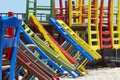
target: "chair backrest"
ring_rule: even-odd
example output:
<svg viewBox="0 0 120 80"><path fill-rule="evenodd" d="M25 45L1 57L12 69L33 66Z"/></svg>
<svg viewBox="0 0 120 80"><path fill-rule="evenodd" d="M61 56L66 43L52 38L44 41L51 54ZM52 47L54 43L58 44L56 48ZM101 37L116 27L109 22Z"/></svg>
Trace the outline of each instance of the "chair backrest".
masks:
<svg viewBox="0 0 120 80"><path fill-rule="evenodd" d="M14 17L10 17L4 16L5 17L0 16L0 28L1 26L0 31L0 60L1 58L0 63L0 80L2 80L2 62L3 54L5 50L5 48L12 48L12 50L10 62L10 69L9 73L10 71L9 75L9 79L12 80L14 79L14 72L15 68L16 58L18 46L19 39L20 33L20 29L21 23L22 21L17 19L17 18L13 16ZM9 35L9 31L8 28L14 28L13 34L15 35L12 37ZM6 53L9 54L9 52Z"/></svg>

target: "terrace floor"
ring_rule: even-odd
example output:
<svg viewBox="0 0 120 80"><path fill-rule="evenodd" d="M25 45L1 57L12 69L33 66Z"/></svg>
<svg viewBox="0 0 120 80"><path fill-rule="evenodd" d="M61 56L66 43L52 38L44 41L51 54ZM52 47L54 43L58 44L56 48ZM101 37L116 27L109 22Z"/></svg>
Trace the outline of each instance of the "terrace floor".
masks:
<svg viewBox="0 0 120 80"><path fill-rule="evenodd" d="M87 74L87 75L75 78L70 78L66 77L64 78L60 78L60 80L120 80L120 67L116 68L102 68L94 69L90 69L88 70L89 74Z"/></svg>

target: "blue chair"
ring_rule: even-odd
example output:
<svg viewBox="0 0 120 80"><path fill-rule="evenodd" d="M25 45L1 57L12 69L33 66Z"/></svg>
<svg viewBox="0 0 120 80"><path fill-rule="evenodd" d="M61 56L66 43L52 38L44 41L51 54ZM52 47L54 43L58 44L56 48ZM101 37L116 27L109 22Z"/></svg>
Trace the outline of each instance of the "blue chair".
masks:
<svg viewBox="0 0 120 80"><path fill-rule="evenodd" d="M2 72L7 72L9 76L9 80L14 80L15 78L15 71L16 59L18 47L19 38L20 34L20 29L22 21L17 19L17 18L13 16L14 17L8 17L10 18L3 16L5 17L0 16L0 80L2 80ZM2 59L3 53L5 48L12 48L12 53L10 61L10 69L3 71L2 68ZM8 27L10 27L14 28L14 37L13 38L5 37L6 33L5 29L6 31ZM7 35L9 35L8 33Z"/></svg>

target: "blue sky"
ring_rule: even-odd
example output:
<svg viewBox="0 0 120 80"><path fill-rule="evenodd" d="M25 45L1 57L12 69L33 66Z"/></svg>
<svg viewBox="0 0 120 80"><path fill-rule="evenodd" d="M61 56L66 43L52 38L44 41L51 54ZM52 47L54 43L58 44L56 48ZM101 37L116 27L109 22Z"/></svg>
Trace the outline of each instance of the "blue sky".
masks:
<svg viewBox="0 0 120 80"><path fill-rule="evenodd" d="M16 13L18 12L19 14L19 12L22 13L20 12L25 13L26 11L26 0L0 0L0 13L7 13L8 11L12 11ZM50 4L50 1L49 3L50 0L36 0L38 1L38 5L42 5L46 6ZM57 1L59 0L55 0ZM31 0L31 1L32 1L33 0Z"/></svg>
<svg viewBox="0 0 120 80"><path fill-rule="evenodd" d="M5 13L3 12L7 13L9 11L17 12L21 12L25 13L26 11L26 0L0 0L0 13Z"/></svg>
<svg viewBox="0 0 120 80"><path fill-rule="evenodd" d="M12 11L16 13L19 13L20 12L20 13L25 13L26 12L26 0L2 0L0 1L0 13L7 13L8 11ZM39 5L48 5L49 4L49 0L38 0L39 1ZM114 1L114 4L117 4L117 0ZM46 1L48 1L47 3L48 3L48 4L46 4ZM58 1L58 0L55 0L55 1ZM105 5L107 1L105 2ZM64 0L63 1L64 1ZM41 3L41 4L40 4ZM57 3L58 4L58 3Z"/></svg>

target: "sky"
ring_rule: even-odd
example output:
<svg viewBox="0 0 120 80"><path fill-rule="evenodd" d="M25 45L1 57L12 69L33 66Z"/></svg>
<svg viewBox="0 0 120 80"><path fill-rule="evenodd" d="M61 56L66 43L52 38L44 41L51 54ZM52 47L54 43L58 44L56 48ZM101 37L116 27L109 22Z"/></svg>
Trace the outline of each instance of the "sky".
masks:
<svg viewBox="0 0 120 80"><path fill-rule="evenodd" d="M7 13L8 11L19 12L17 13L21 12L19 13L25 13L26 11L26 0L0 0L0 13Z"/></svg>
<svg viewBox="0 0 120 80"><path fill-rule="evenodd" d="M25 13L26 11L26 0L0 0L0 13L7 13L8 11L12 11L16 13ZM42 5L46 6L50 4L50 0L36 0L38 1L38 5ZM32 1L34 0L30 0ZM55 0L57 1L59 0Z"/></svg>
<svg viewBox="0 0 120 80"><path fill-rule="evenodd" d="M8 13L6 12L11 11L17 13L25 13L26 11L26 0L0 0L0 13ZM41 4L38 5L45 5L49 4L49 1L47 0L38 0ZM114 0L115 4L117 4L117 1L116 3L117 0ZM58 1L60 0L56 0L54 1ZM105 3L106 5L107 0ZM65 0L63 0L63 1L64 1ZM88 0L86 0L86 1L87 1ZM48 2L47 3L47 1L48 1Z"/></svg>

